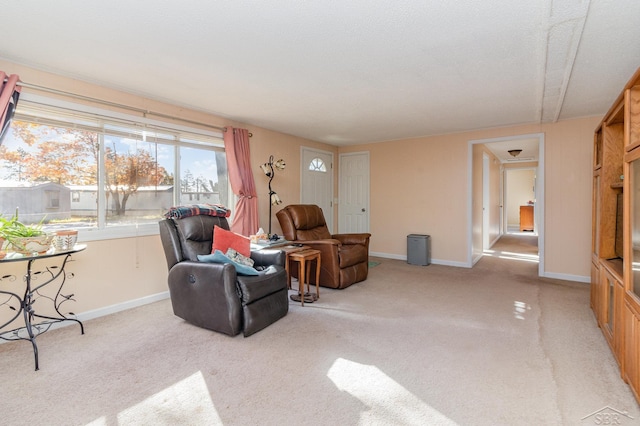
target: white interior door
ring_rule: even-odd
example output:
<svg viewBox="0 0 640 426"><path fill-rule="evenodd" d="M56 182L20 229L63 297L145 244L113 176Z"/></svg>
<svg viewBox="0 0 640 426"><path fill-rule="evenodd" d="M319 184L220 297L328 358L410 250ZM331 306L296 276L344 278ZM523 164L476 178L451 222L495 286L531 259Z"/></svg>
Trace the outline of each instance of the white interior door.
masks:
<svg viewBox="0 0 640 426"><path fill-rule="evenodd" d="M483 153L483 187L482 191L483 197L483 204L482 208L483 212L483 251L489 248L490 243L489 238L490 232L490 178L489 171L490 173L489 156L485 153Z"/></svg>
<svg viewBox="0 0 640 426"><path fill-rule="evenodd" d="M340 161L339 185L340 191L339 214L339 233L352 233L369 232L369 179L370 175L369 162L369 152L355 152L357 153L340 154Z"/></svg>
<svg viewBox="0 0 640 426"><path fill-rule="evenodd" d="M329 230L333 234L333 165L333 153L302 147L301 158L301 204L314 204L319 206L322 210Z"/></svg>

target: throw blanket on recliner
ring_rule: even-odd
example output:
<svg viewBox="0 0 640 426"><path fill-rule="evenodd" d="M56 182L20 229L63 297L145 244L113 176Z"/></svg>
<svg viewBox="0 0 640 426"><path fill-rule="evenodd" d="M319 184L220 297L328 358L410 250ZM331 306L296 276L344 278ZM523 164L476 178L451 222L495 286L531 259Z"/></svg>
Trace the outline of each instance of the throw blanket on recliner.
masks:
<svg viewBox="0 0 640 426"><path fill-rule="evenodd" d="M220 217L229 217L231 212L231 211L224 206L216 204L195 204L193 205L189 205L172 207L163 215L167 218L180 219L187 217L199 215L204 215Z"/></svg>

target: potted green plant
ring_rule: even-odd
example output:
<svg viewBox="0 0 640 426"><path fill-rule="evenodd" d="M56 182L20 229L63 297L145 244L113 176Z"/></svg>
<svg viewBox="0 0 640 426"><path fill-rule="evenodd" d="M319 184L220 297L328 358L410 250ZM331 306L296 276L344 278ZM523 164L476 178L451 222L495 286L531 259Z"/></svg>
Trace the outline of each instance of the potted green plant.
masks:
<svg viewBox="0 0 640 426"><path fill-rule="evenodd" d="M4 239L7 251L13 251L24 254L43 253L47 251L51 245L52 236L46 233L42 228L44 218L38 224L32 225L26 225L18 220L18 211L16 208L16 212L9 220L0 215L0 239Z"/></svg>

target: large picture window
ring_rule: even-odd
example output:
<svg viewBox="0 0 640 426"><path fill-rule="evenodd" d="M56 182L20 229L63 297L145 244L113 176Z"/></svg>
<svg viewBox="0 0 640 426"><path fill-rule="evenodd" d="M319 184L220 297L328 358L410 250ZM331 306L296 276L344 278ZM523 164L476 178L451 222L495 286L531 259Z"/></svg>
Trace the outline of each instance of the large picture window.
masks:
<svg viewBox="0 0 640 426"><path fill-rule="evenodd" d="M204 203L230 205L225 154L221 138L203 132L153 125L143 121L117 119L77 111L70 113L66 110L49 107L44 110L27 106L19 110L0 149L0 213L7 218L18 212L20 221L27 223L43 222L45 229L67 228L72 227L84 231L111 231L103 237L118 236L118 232L135 229L137 234L145 226L157 233L157 222L170 207L179 204Z"/></svg>

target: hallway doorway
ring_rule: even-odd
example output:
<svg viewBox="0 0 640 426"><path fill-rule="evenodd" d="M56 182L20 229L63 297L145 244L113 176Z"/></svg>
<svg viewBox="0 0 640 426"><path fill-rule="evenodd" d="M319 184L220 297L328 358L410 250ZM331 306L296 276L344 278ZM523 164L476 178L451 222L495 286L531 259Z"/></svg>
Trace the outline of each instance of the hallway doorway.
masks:
<svg viewBox="0 0 640 426"><path fill-rule="evenodd" d="M469 267L473 267L483 256L493 255L502 256L512 256L538 263L538 276L545 276L544 261L544 133L538 133L469 141L469 151L468 256ZM534 230L521 235L520 228L514 228L520 223L508 223L505 194L505 170L517 167L526 167L535 169L535 180L528 196L525 205L530 201L536 205L533 211L535 226ZM492 183L491 191L501 194L489 207L492 211L501 211L494 218L488 229L483 217L484 199L486 187L483 183L484 155L490 153L494 176L499 175L500 179L490 179ZM487 248L485 244L485 235L490 232L497 237L491 237L493 244ZM511 246L503 250L501 246L506 244ZM513 249L522 250L521 254ZM495 235L498 228L499 235Z"/></svg>

